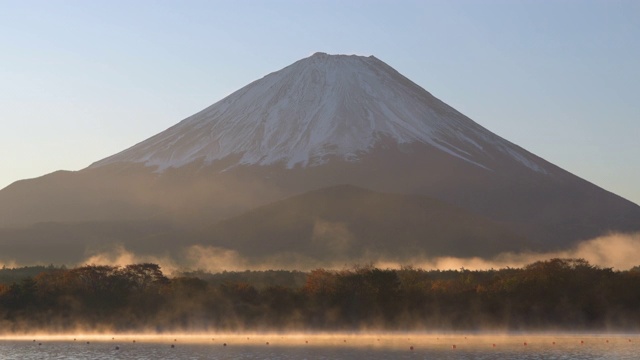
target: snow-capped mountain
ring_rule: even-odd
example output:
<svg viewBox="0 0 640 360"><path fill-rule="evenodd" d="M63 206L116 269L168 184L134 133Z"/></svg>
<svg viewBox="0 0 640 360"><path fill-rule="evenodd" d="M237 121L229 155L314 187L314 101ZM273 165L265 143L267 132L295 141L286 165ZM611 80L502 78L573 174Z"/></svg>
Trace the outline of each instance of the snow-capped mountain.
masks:
<svg viewBox="0 0 640 360"><path fill-rule="evenodd" d="M375 57L315 54L253 82L169 129L77 172L57 172L34 179L17 182L0 191L0 228L13 229L0 232L0 250L46 259L51 254L83 253L90 239L93 248L111 243L123 244L138 251L177 249L185 243L205 244L250 253L270 250L269 256L299 248L313 255L318 248L330 255L349 244L349 254L369 251L391 256L405 252L460 256L487 255L507 251L560 249L606 233L640 231L640 207L560 168L481 127ZM42 253L30 253L42 239L53 239Z"/></svg>
<svg viewBox="0 0 640 360"><path fill-rule="evenodd" d="M492 165L485 160L489 149L500 152L534 171L546 172L545 166L527 152L488 131L444 103L375 57L336 55L317 53L252 83L165 131L122 152L93 164L93 168L109 164L125 162L140 163L162 170L171 167L180 167L195 161L203 161L207 164L235 155L238 159L229 165L268 165L282 163L287 168L311 166L323 164L332 156L351 161L372 149L381 139L386 138L398 144L421 142L476 166L490 170Z"/></svg>

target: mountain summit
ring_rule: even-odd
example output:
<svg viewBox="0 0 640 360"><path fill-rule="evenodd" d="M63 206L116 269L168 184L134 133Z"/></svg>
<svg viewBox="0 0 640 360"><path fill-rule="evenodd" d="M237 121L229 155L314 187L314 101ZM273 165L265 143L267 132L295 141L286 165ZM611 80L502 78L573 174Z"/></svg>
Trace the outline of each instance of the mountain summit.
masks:
<svg viewBox="0 0 640 360"><path fill-rule="evenodd" d="M235 161L229 165L262 165L283 164L287 168L321 165L333 157L353 161L372 149L384 139L398 144L423 143L476 166L490 170L492 165L486 161L488 149L501 153L535 171L546 172L544 165L529 153L493 134L439 100L383 62L372 56L366 57L317 53L252 83L165 131L120 153L93 164L93 168L109 164L123 162L140 163L162 170L171 167L180 167L195 161L202 161L207 164L230 157L235 157Z"/></svg>
<svg viewBox="0 0 640 360"><path fill-rule="evenodd" d="M56 172L39 178L17 182L0 191L0 252L12 260L20 248L25 259L34 256L45 261L55 252L62 257L118 243L139 252L178 251L184 244L213 246L253 257L278 257L293 251L307 259L316 258L366 261L366 255L398 259L413 254L428 256L490 256L506 251L541 251L561 249L606 233L640 231L640 207L560 168L483 128L375 57L315 54L251 83L174 126L119 153L99 161L78 172ZM49 249L35 254L31 248Z"/></svg>

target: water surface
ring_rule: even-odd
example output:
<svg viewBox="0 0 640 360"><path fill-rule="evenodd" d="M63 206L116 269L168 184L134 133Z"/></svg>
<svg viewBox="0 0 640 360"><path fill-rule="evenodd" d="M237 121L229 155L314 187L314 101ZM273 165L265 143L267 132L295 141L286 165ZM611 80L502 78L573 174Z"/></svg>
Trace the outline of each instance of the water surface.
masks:
<svg viewBox="0 0 640 360"><path fill-rule="evenodd" d="M85 335L16 337L5 337L0 340L0 358L5 359L310 359L528 359L640 359L640 339L638 335L610 334L549 335L449 334L445 335L431 334L296 334L292 335L274 334L207 334L203 335L132 335L124 336L112 335L89 336Z"/></svg>

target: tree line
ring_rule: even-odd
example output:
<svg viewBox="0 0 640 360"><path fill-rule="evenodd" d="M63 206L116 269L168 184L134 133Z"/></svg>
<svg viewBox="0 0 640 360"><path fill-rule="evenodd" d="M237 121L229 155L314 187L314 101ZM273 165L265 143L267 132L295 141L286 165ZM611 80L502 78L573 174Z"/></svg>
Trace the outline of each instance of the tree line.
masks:
<svg viewBox="0 0 640 360"><path fill-rule="evenodd" d="M439 271L406 267L399 269L381 269L370 266L357 266L342 270L317 269L309 272L273 271L227 272L213 275L195 271L168 278L157 264L135 264L122 267L89 265L70 269L49 267L35 275L10 283L0 284L0 332L67 331L164 331L360 330L637 330L640 326L640 269L617 271L592 265L581 259L549 259L522 267L480 271L461 270Z"/></svg>

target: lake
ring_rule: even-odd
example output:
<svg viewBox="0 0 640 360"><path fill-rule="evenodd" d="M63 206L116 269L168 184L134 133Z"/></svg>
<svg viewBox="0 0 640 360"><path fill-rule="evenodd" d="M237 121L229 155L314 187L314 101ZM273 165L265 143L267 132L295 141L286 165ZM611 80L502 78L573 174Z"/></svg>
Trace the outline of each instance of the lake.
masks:
<svg viewBox="0 0 640 360"><path fill-rule="evenodd" d="M381 334L339 334L226 334L186 335L182 334L164 335L75 335L1 337L0 342L0 358L7 359L311 359L524 359L640 359L640 337L636 334L520 334L515 335L493 334Z"/></svg>

